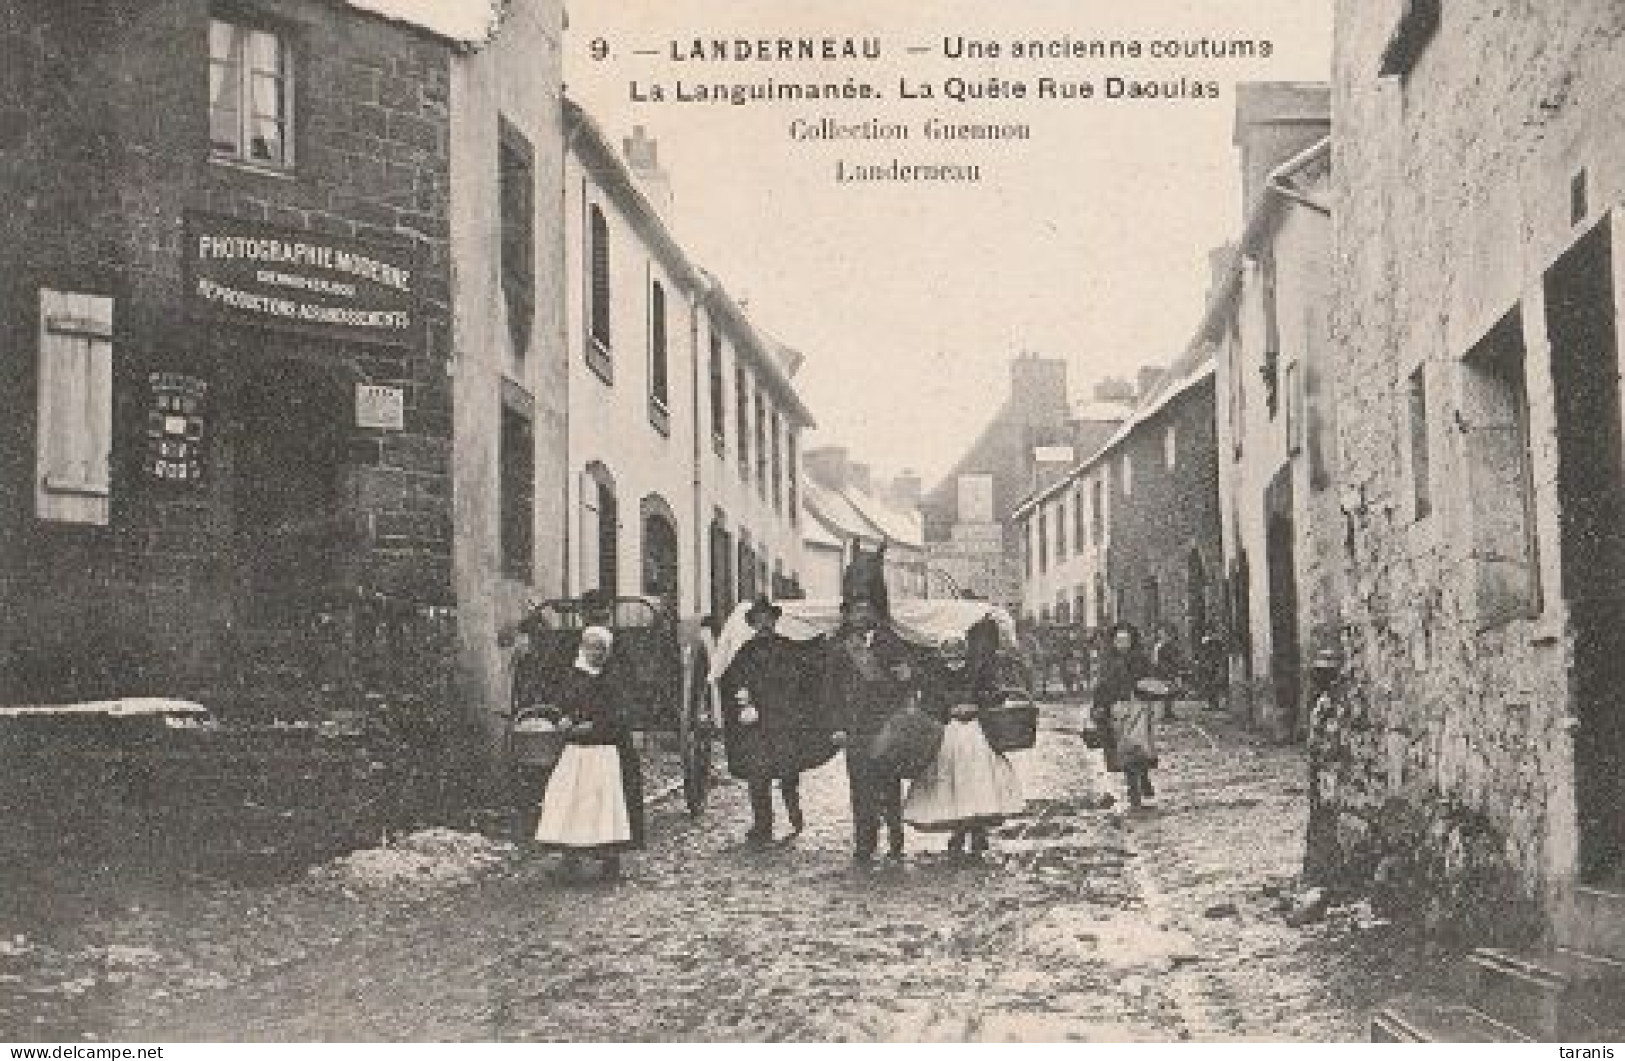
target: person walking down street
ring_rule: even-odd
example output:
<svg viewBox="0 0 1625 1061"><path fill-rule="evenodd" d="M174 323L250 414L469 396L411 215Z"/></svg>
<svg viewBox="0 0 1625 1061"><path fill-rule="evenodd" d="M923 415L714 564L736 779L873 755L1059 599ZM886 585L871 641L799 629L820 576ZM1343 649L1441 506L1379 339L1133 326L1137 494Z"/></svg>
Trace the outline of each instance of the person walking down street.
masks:
<svg viewBox="0 0 1625 1061"><path fill-rule="evenodd" d="M825 670L823 703L829 716L839 728L833 739L845 749L854 833L854 860L868 865L875 856L881 822L886 825L888 858L901 860L904 850L901 779L873 756L873 742L891 715L907 706L913 677L905 644L882 620L882 613L869 598L852 598L843 604L843 623L834 636Z"/></svg>
<svg viewBox="0 0 1625 1061"><path fill-rule="evenodd" d="M1222 709L1227 685L1227 663L1224 642L1216 633L1209 631L1202 636L1196 647L1194 664L1209 710L1216 711Z"/></svg>
<svg viewBox="0 0 1625 1061"><path fill-rule="evenodd" d="M1183 656L1177 635L1172 627L1165 625L1160 628L1158 636L1152 650L1152 660L1155 676L1167 686L1167 692L1163 699L1162 719L1166 721L1174 718L1174 701L1182 678L1183 668Z"/></svg>
<svg viewBox="0 0 1625 1061"><path fill-rule="evenodd" d="M973 630L972 640L980 642L976 651L963 638L949 638L940 645L935 665L927 669L923 683L924 707L946 724L941 747L934 764L910 785L904 808L905 821L923 831L949 831L948 852L955 857L964 853L968 842L970 854L978 857L989 848L989 828L1024 810L1025 802L1012 764L988 742L978 720L980 712L1003 701L992 671L995 662ZM992 647L996 650L998 633L991 623L983 620L992 636Z"/></svg>
<svg viewBox="0 0 1625 1061"><path fill-rule="evenodd" d="M755 633L740 649L721 679L725 694L724 736L730 772L747 782L753 818L746 842L759 846L773 840L774 820L772 788L776 779L793 836L805 827L799 788L800 774L829 760L835 751L828 726L819 722L815 704L805 695L801 648L775 630L783 610L763 596L751 604L745 618Z"/></svg>
<svg viewBox="0 0 1625 1061"><path fill-rule="evenodd" d="M583 631L575 662L562 679L557 701L567 742L546 786L535 839L543 848L564 852L566 873L574 877L586 856L598 859L607 878L620 876L620 853L643 844L641 776L621 712L624 707L608 667L614 639L610 629L592 625Z"/></svg>
<svg viewBox="0 0 1625 1061"><path fill-rule="evenodd" d="M1119 718L1129 709L1117 707L1135 702L1137 685L1151 674L1152 668L1143 650L1138 630L1132 623L1120 622L1110 628L1092 695L1091 719L1099 735L1107 769L1111 772L1125 774L1125 789L1131 806L1139 806L1145 797L1154 795L1148 771L1137 769L1132 773L1127 772L1121 746L1123 727Z"/></svg>

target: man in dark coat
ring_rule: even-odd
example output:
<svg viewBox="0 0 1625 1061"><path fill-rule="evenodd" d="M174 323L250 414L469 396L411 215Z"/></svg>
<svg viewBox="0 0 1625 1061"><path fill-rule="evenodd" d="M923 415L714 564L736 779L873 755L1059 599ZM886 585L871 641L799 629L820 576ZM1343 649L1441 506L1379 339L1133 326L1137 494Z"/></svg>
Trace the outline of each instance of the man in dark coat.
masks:
<svg viewBox="0 0 1625 1061"><path fill-rule="evenodd" d="M828 728L817 723L816 704L807 703L800 650L793 641L777 633L775 627L782 610L764 597L755 600L745 616L755 633L740 649L722 678L725 697L724 736L731 773L747 781L752 813L752 827L746 839L753 844L767 844L773 837L772 781L777 780L792 832L798 834L805 826L799 791L799 774L828 760L835 753Z"/></svg>
<svg viewBox="0 0 1625 1061"><path fill-rule="evenodd" d="M907 705L913 676L906 645L882 620L882 613L869 599L851 599L843 606L844 622L831 644L825 677L824 700L829 717L841 728L834 739L845 747L854 830L854 856L861 864L873 861L881 822L886 822L889 858L901 859L904 845L901 779L877 762L871 753L872 743L890 716Z"/></svg>

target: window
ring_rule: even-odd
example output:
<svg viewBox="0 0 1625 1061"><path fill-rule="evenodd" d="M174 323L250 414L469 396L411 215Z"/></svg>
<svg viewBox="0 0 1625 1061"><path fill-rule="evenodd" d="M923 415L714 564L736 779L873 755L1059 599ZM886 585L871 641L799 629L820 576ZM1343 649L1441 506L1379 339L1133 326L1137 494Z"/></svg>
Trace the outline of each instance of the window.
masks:
<svg viewBox="0 0 1625 1061"><path fill-rule="evenodd" d="M1058 564L1066 560L1068 553L1067 530L1068 522L1065 507L1065 498L1063 494L1058 502L1055 514L1055 553Z"/></svg>
<svg viewBox="0 0 1625 1061"><path fill-rule="evenodd" d="M1298 364L1294 362L1287 365L1282 386L1285 393L1285 428L1288 454L1296 456L1302 451L1303 418L1302 413L1301 378Z"/></svg>
<svg viewBox="0 0 1625 1061"><path fill-rule="evenodd" d="M595 461L588 465L581 478L582 524L580 534L581 585L583 589L598 589L612 595L618 592L618 502L614 478L603 463Z"/></svg>
<svg viewBox="0 0 1625 1061"><path fill-rule="evenodd" d="M499 192L501 223L500 254L502 282L514 354L523 358L528 348L534 313L534 154L528 140L504 119L499 129Z"/></svg>
<svg viewBox="0 0 1625 1061"><path fill-rule="evenodd" d="M722 348L720 336L713 326L709 338L709 364L710 416L714 449L719 456L725 452L726 420L722 358Z"/></svg>
<svg viewBox="0 0 1625 1061"><path fill-rule="evenodd" d="M1036 542L1038 533L1036 520L1029 518L1023 544L1024 544L1023 555L1025 575L1030 578L1035 574L1035 559L1037 552Z"/></svg>
<svg viewBox="0 0 1625 1061"><path fill-rule="evenodd" d="M679 592L679 541L675 516L668 502L658 494L646 495L640 505L642 532L642 594L664 598L671 606L677 603Z"/></svg>
<svg viewBox="0 0 1625 1061"><path fill-rule="evenodd" d="M588 256L590 265L588 361L607 383L611 378L611 306L609 229L604 213L598 205L592 205L589 210Z"/></svg>
<svg viewBox="0 0 1625 1061"><path fill-rule="evenodd" d="M797 439L794 429L792 428L786 431L786 465L787 487L787 504L792 525L798 521L798 480L799 470L797 450Z"/></svg>
<svg viewBox="0 0 1625 1061"><path fill-rule="evenodd" d="M1539 615L1543 607L1530 446L1529 412L1521 315L1514 309L1466 356L1463 423L1472 524L1471 556L1474 563L1480 626L1486 628Z"/></svg>
<svg viewBox="0 0 1625 1061"><path fill-rule="evenodd" d="M1125 449L1120 458L1121 493L1126 497L1131 496L1133 491L1133 473L1132 454Z"/></svg>
<svg viewBox="0 0 1625 1061"><path fill-rule="evenodd" d="M772 498L775 511L783 511L783 485L782 442L783 422L776 409L771 416L771 434L772 456L771 472L772 480Z"/></svg>
<svg viewBox="0 0 1625 1061"><path fill-rule="evenodd" d="M1409 422L1409 439L1410 469L1412 482L1414 519L1421 520L1431 514L1430 454L1425 369L1419 365L1409 376L1407 390Z"/></svg>
<svg viewBox="0 0 1625 1061"><path fill-rule="evenodd" d="M1038 515L1037 533L1038 551L1038 570L1041 574L1048 569L1048 514L1041 508Z"/></svg>
<svg viewBox="0 0 1625 1061"><path fill-rule="evenodd" d="M709 529L711 613L719 619L725 619L733 607L736 599L733 577L733 548L732 537L726 529L726 519L718 510L714 515Z"/></svg>
<svg viewBox="0 0 1625 1061"><path fill-rule="evenodd" d="M38 387L36 461L36 513L40 519L105 526L109 520L110 454L112 439L112 351L113 299L41 289L39 305Z"/></svg>
<svg viewBox="0 0 1625 1061"><path fill-rule="evenodd" d="M751 475L750 418L750 399L747 374L743 367L737 367L735 377L737 447L739 471L741 479L748 483Z"/></svg>
<svg viewBox="0 0 1625 1061"><path fill-rule="evenodd" d="M737 549L737 581L740 600L748 600L757 596L756 578L756 563L754 551L751 546L748 532L741 531Z"/></svg>
<svg viewBox="0 0 1625 1061"><path fill-rule="evenodd" d="M1074 522L1073 537L1075 549L1080 553L1084 550L1087 539L1087 526L1086 500L1083 488L1080 484L1075 487L1072 500Z"/></svg>
<svg viewBox="0 0 1625 1061"><path fill-rule="evenodd" d="M292 70L287 44L281 35L268 27L217 18L209 20L209 116L211 157L283 169L293 165L291 116Z"/></svg>
<svg viewBox="0 0 1625 1061"><path fill-rule="evenodd" d="M651 420L662 434L669 433L669 378L668 321L665 289L657 279L650 284L649 317L649 395Z"/></svg>
<svg viewBox="0 0 1625 1061"><path fill-rule="evenodd" d="M1267 252L1261 256L1258 264L1264 335L1263 363L1260 367L1267 413L1272 421L1277 414L1279 405L1278 379L1281 348L1277 294L1277 266L1272 253Z"/></svg>
<svg viewBox="0 0 1625 1061"><path fill-rule="evenodd" d="M762 392L759 388L754 394L754 440L756 459L756 475L758 492L765 500L768 493L768 448L766 436L766 410Z"/></svg>
<svg viewBox="0 0 1625 1061"><path fill-rule="evenodd" d="M1172 471L1177 465L1177 430L1175 425L1171 424L1165 428L1163 444L1165 467Z"/></svg>
<svg viewBox="0 0 1625 1061"><path fill-rule="evenodd" d="M1092 541L1098 549L1102 543L1104 536L1104 492L1101 478L1096 478L1091 481L1090 488L1091 499L1090 512L1092 535Z"/></svg>
<svg viewBox="0 0 1625 1061"><path fill-rule="evenodd" d="M1157 578L1153 576L1145 579L1143 584L1144 608L1143 618L1144 624L1144 629L1148 635L1161 623L1161 611L1160 588Z"/></svg>
<svg viewBox="0 0 1625 1061"><path fill-rule="evenodd" d="M505 398L501 406L499 453L499 543L502 572L507 577L527 582L533 577L534 553L534 511L535 453L531 415Z"/></svg>

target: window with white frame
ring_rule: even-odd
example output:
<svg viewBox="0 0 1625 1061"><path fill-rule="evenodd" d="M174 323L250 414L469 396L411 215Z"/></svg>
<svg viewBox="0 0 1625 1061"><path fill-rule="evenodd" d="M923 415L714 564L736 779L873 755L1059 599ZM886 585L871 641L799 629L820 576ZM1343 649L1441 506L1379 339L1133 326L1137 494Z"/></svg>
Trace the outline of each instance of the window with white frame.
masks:
<svg viewBox="0 0 1625 1061"><path fill-rule="evenodd" d="M288 168L293 165L292 116L292 68L289 45L283 34L268 25L252 23L237 18L215 17L209 21L209 111L211 157L276 168Z"/></svg>
<svg viewBox="0 0 1625 1061"><path fill-rule="evenodd" d="M39 335L37 375L36 514L43 520L106 525L109 517L110 455L112 440L112 350L113 300L106 297L41 289L39 301Z"/></svg>

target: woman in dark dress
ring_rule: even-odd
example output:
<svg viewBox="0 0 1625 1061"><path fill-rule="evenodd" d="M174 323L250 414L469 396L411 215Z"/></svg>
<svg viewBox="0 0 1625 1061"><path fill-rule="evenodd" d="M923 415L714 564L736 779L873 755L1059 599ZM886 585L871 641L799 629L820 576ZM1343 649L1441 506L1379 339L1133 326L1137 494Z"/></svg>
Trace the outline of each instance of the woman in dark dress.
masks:
<svg viewBox="0 0 1625 1061"><path fill-rule="evenodd" d="M608 665L614 635L606 628L593 626L584 630L576 661L562 679L557 699L567 744L547 784L536 835L538 844L565 852L567 869L574 870L583 855L601 859L607 877L619 875L619 853L642 844L641 778L629 728L621 717L623 705Z"/></svg>
<svg viewBox="0 0 1625 1061"><path fill-rule="evenodd" d="M1149 777L1150 763L1137 756L1134 762L1126 762L1119 749L1119 720L1114 715L1114 705L1135 701L1137 684L1152 674L1152 666L1142 646L1139 632L1133 624L1121 621L1110 629L1092 695L1091 717L1100 737L1108 771L1124 773L1128 798L1132 806L1139 806L1143 798L1155 795Z"/></svg>

